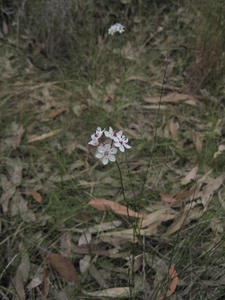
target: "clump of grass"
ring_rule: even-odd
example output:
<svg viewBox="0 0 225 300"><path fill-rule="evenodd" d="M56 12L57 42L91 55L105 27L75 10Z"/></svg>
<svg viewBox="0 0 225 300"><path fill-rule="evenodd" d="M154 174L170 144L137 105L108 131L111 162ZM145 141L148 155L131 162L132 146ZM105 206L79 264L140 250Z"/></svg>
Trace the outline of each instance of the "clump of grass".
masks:
<svg viewBox="0 0 225 300"><path fill-rule="evenodd" d="M195 47L194 58L189 68L189 71L196 84L197 81L197 89L205 87L208 85L213 87L217 84L218 86L218 81L224 73L225 67L225 34L224 30L225 20L225 10L224 1L216 1L212 0L204 1L199 0L195 1L190 0L189 2L191 10L195 16L195 30L194 45Z"/></svg>

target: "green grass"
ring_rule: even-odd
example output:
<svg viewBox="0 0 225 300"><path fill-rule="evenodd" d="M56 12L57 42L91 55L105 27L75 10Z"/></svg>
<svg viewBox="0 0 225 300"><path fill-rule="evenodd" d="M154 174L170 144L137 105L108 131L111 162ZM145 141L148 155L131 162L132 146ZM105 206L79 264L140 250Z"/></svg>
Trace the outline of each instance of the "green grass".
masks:
<svg viewBox="0 0 225 300"><path fill-rule="evenodd" d="M27 50L16 49L7 38L0 40L0 57L3 61L9 55L9 65L3 63L0 78L0 132L2 146L0 150L0 196L7 186L13 179L15 159L20 160L22 165L21 179L15 188L24 200L28 209L20 206L16 214L12 213L12 197L6 213L1 210L0 231L0 292L10 299L17 294L15 279L19 267L27 252L30 268L27 277L22 284L29 299L39 299L43 289L43 278L39 286L29 291L27 287L39 269L42 276L49 252L68 254L80 276L82 289L89 292L115 287L128 287L134 280L133 299L159 299L159 294L166 296L170 282L168 274L170 265L174 264L179 280L174 296L184 299L222 299L224 295L223 269L224 261L224 209L223 205L224 185L214 194L209 206L202 215L181 226L175 233L166 238L165 233L174 221L170 220L162 221L156 233L142 237L139 225L131 218L117 215L111 211L101 212L87 205L94 197L114 200L134 210L148 213L157 210L157 205L162 205L161 193L169 195L189 191L195 186L196 180L183 187L181 181L189 171L198 165L198 178L212 169L211 177L217 177L224 173L224 154L212 159L220 144L224 143L223 125L224 107L207 99L202 99L202 107L179 103L166 105L166 109L149 108L144 101L145 95L160 96L167 57L169 63L164 94L179 90L198 98L190 91L185 71L191 57L175 44L177 36L183 37L184 41L190 30L188 19L184 23L182 17L191 18L185 8L178 11L176 7L158 12L159 3L149 11L139 11L136 26L127 18L127 31L124 35L104 38L104 47L100 50L94 37L80 36L80 44L87 47L83 50L78 47L69 63L63 65L54 60L60 71L44 72L27 62ZM87 144L97 126L123 129L129 138L132 149L118 158L122 173L126 199L124 203L120 178L116 164L110 164L105 167L95 158ZM84 256L76 251L82 232L99 224L119 220L122 224L112 231L133 229L138 240L135 244L122 238L114 244L101 240L98 231L92 234L93 245L89 245L90 269L81 275L79 265ZM48 265L49 299L61 291L69 298L87 299ZM38 136L58 129L62 130L57 135L29 144L29 139L33 134ZM202 152L198 154L192 139L192 131L202 135ZM173 118L180 124L176 141L170 133L169 123ZM12 128L13 122L23 126L24 132L16 148L12 146L19 133ZM137 262L136 271L128 268L129 254L133 260L137 256L141 256L141 260ZM53 120L49 114L63 107L67 110ZM31 195L32 190L39 192L43 201L39 204ZM119 53L129 41L131 45L130 53ZM185 204L174 209L182 215ZM203 209L201 202L195 208L202 213ZM37 65L42 58L37 56L35 61ZM146 15L152 23L146 25ZM14 162L9 168L8 158ZM144 50L135 57L142 46ZM16 39L12 31L11 39ZM109 255L112 249L117 251ZM141 287L145 279L145 288Z"/></svg>

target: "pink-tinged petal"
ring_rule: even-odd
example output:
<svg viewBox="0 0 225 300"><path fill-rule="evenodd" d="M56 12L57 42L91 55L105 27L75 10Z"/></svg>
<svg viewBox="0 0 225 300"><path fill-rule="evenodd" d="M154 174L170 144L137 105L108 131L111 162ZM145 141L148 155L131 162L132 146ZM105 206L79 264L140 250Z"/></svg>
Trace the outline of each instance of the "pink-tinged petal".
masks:
<svg viewBox="0 0 225 300"><path fill-rule="evenodd" d="M104 154L105 150L104 146L102 145L100 145L97 149L97 151L103 154Z"/></svg>
<svg viewBox="0 0 225 300"><path fill-rule="evenodd" d="M113 162L117 161L116 160L115 156L113 155L109 155L109 160Z"/></svg>
<svg viewBox="0 0 225 300"><path fill-rule="evenodd" d="M126 144L124 144L124 146L126 149L130 149L132 147L130 145Z"/></svg>
<svg viewBox="0 0 225 300"><path fill-rule="evenodd" d="M98 144L98 141L96 140L91 140L88 144L95 146L99 145Z"/></svg>
<svg viewBox="0 0 225 300"><path fill-rule="evenodd" d="M107 157L104 157L102 160L103 165L107 165L109 160L108 159Z"/></svg>
<svg viewBox="0 0 225 300"><path fill-rule="evenodd" d="M111 149L111 145L109 144L105 144L104 147L105 152L106 151L110 151Z"/></svg>
<svg viewBox="0 0 225 300"><path fill-rule="evenodd" d="M119 150L122 152L126 151L125 150L124 146L120 144Z"/></svg>
<svg viewBox="0 0 225 300"><path fill-rule="evenodd" d="M105 131L104 133L106 137L110 138L111 137L111 133L110 135L109 131Z"/></svg>
<svg viewBox="0 0 225 300"><path fill-rule="evenodd" d="M103 153L96 152L95 156L97 157L95 158L102 159L104 155Z"/></svg>
<svg viewBox="0 0 225 300"><path fill-rule="evenodd" d="M112 149L111 147L110 153L112 154L116 154L117 153L117 149L113 147Z"/></svg>
<svg viewBox="0 0 225 300"><path fill-rule="evenodd" d="M122 145L118 142L115 142L114 145L114 146L118 148Z"/></svg>
<svg viewBox="0 0 225 300"><path fill-rule="evenodd" d="M121 130L118 132L117 133L117 137L121 138L121 137L123 133Z"/></svg>

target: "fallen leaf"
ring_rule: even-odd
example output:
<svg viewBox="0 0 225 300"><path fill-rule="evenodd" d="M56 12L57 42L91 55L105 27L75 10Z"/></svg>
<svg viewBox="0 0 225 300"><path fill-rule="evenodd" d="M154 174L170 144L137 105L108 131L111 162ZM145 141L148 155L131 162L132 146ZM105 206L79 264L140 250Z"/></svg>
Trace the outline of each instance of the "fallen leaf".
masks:
<svg viewBox="0 0 225 300"><path fill-rule="evenodd" d="M171 134L173 139L176 141L178 140L178 135L179 123L174 121L172 118L169 123L169 127L170 131Z"/></svg>
<svg viewBox="0 0 225 300"><path fill-rule="evenodd" d="M19 298L20 300L24 300L26 299L24 285L28 279L30 270L30 262L29 257L23 246L20 245L20 249L23 253L19 267L17 268L16 275L14 281L15 281L15 285L16 291L19 296Z"/></svg>
<svg viewBox="0 0 225 300"><path fill-rule="evenodd" d="M60 245L61 253L63 253L65 257L71 257L72 251L72 236L70 232L65 232L67 233L64 233L60 239Z"/></svg>
<svg viewBox="0 0 225 300"><path fill-rule="evenodd" d="M64 107L61 108L55 111L52 111L48 116L49 119L55 119L56 118L65 112L66 112L66 108Z"/></svg>
<svg viewBox="0 0 225 300"><path fill-rule="evenodd" d="M172 207L175 202L176 202L176 198L172 195L168 195L163 193L160 193L161 199L162 201Z"/></svg>
<svg viewBox="0 0 225 300"><path fill-rule="evenodd" d="M209 180L208 184L206 185L200 193L199 196L201 196L201 201L204 207L204 210L206 210L210 201L211 200L213 195L221 186L224 182L225 178L225 175L222 175L214 179Z"/></svg>
<svg viewBox="0 0 225 300"><path fill-rule="evenodd" d="M169 286L169 289L166 295L168 297L169 297L175 292L178 282L178 275L174 267L174 265L171 265L169 272L169 276L172 281L171 282Z"/></svg>
<svg viewBox="0 0 225 300"><path fill-rule="evenodd" d="M94 264L91 264L89 268L89 273L91 277L93 277L100 287L106 289L104 288L108 288L107 283L106 285L106 280L110 278L111 276L109 272L106 273L102 270L98 270L95 266Z"/></svg>
<svg viewBox="0 0 225 300"><path fill-rule="evenodd" d="M199 132L192 132L192 140L198 153L201 154L202 152L202 138Z"/></svg>
<svg viewBox="0 0 225 300"><path fill-rule="evenodd" d="M5 20L3 20L2 23L2 31L4 34L5 35L9 34L8 33L8 26Z"/></svg>
<svg viewBox="0 0 225 300"><path fill-rule="evenodd" d="M176 232L184 225L185 221L185 220L187 217L189 213L189 211L183 211L185 212L181 212L179 215L169 227L167 231L162 236L162 238L166 238Z"/></svg>
<svg viewBox="0 0 225 300"><path fill-rule="evenodd" d="M144 101L147 103L153 104L162 103L179 104L180 102L185 103L190 105L195 106L197 105L196 100L193 96L185 94L179 93L174 92L162 97L161 98L157 96L158 97L146 96L144 97Z"/></svg>
<svg viewBox="0 0 225 300"><path fill-rule="evenodd" d="M23 166L22 161L18 158L14 159L8 159L7 163L9 176L10 176L10 180L16 187L20 185L22 180L22 174Z"/></svg>
<svg viewBox="0 0 225 300"><path fill-rule="evenodd" d="M41 204L43 200L41 194L38 192L34 190L34 192L33 190L31 194L33 198L33 199L40 204Z"/></svg>
<svg viewBox="0 0 225 300"><path fill-rule="evenodd" d="M176 211L170 208L164 208L160 209L147 215L144 217L142 222L141 223L141 228L147 227L148 226L156 222L160 222L159 223L174 219L176 215Z"/></svg>
<svg viewBox="0 0 225 300"><path fill-rule="evenodd" d="M46 267L44 265L43 271L44 275L43 276L43 284L42 295L45 297L49 296L48 295L49 288L48 285L48 272Z"/></svg>
<svg viewBox="0 0 225 300"><path fill-rule="evenodd" d="M214 159L225 151L225 145L219 145L218 150L219 151L215 152L213 157Z"/></svg>
<svg viewBox="0 0 225 300"><path fill-rule="evenodd" d="M31 143L44 140L45 139L49 138L56 135L60 132L61 132L61 129L57 129L59 130L54 130L48 133L43 134L39 136L31 136L28 140L28 141L26 142Z"/></svg>
<svg viewBox="0 0 225 300"><path fill-rule="evenodd" d="M118 220L114 220L116 221L101 223L102 224L97 224L93 226L87 228L86 231L90 233L98 233L106 231L109 231L118 227L122 225L122 222Z"/></svg>
<svg viewBox="0 0 225 300"><path fill-rule="evenodd" d="M190 172L189 171L183 180L181 182L182 185L186 185L190 183L191 181L196 179L197 174L198 170L198 166L194 167Z"/></svg>
<svg viewBox="0 0 225 300"><path fill-rule="evenodd" d="M16 190L16 193L14 194L10 204L10 213L12 217L19 214L24 221L27 222L34 222L36 219L35 215L28 207L27 202L22 196L19 190Z"/></svg>
<svg viewBox="0 0 225 300"><path fill-rule="evenodd" d="M139 218L143 217L143 215L132 210L127 208L126 206L120 204L110 200L101 199L99 198L94 198L87 204L99 210L104 211L108 210L109 209L113 211L115 213L120 215L132 217Z"/></svg>
<svg viewBox="0 0 225 300"><path fill-rule="evenodd" d="M18 124L15 122L13 122L9 128L6 133L8 137L3 141L7 148L11 148L15 149L20 145L21 141L24 131L24 130L23 126Z"/></svg>
<svg viewBox="0 0 225 300"><path fill-rule="evenodd" d="M1 184L3 192L0 199L0 203L2 207L3 212L4 214L8 212L9 204L10 199L12 198L16 191L16 189L15 185L10 182L5 175L1 175Z"/></svg>
<svg viewBox="0 0 225 300"><path fill-rule="evenodd" d="M79 246L82 245L90 244L92 237L91 233L87 231L83 233L80 237L78 243Z"/></svg>
<svg viewBox="0 0 225 300"><path fill-rule="evenodd" d="M118 299L125 298L129 298L130 292L130 288L128 287L117 287L115 288L111 288L97 291L89 292L83 291L85 296L93 297L99 299L100 297L113 298Z"/></svg>
<svg viewBox="0 0 225 300"><path fill-rule="evenodd" d="M79 262L79 265L81 274L84 274L89 268L91 261L91 257L89 255L85 255Z"/></svg>
<svg viewBox="0 0 225 300"><path fill-rule="evenodd" d="M47 257L49 263L52 267L54 269L66 280L70 282L75 284L79 289L80 287L80 280L78 275L71 261L65 257L59 254L54 253L50 253Z"/></svg>

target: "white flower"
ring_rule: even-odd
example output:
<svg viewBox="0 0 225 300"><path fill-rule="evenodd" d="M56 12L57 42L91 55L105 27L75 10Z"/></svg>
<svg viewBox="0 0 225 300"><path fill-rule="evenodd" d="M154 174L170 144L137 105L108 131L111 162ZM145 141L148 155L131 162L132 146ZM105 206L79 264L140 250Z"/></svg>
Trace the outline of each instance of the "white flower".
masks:
<svg viewBox="0 0 225 300"><path fill-rule="evenodd" d="M115 162L114 161L116 160L115 155L117 153L117 149L113 147L109 144L102 145L102 143L97 149L96 155L95 153L96 158L100 159L102 161L103 165L107 165L109 161Z"/></svg>
<svg viewBox="0 0 225 300"><path fill-rule="evenodd" d="M108 29L108 34L111 35L113 35L117 32L121 33L120 34L124 32L125 31L125 27L119 23L117 23L113 25Z"/></svg>
<svg viewBox="0 0 225 300"><path fill-rule="evenodd" d="M105 136L113 140L114 141L117 136L121 136L122 135L122 131L116 132L116 131L111 128L113 127L109 127L109 131L104 130L106 131L104 131Z"/></svg>
<svg viewBox="0 0 225 300"><path fill-rule="evenodd" d="M114 146L119 148L120 151L123 152L125 151L125 148L128 149L132 148L130 147L132 146L128 145L128 138L125 137L127 136L120 134L122 135L117 135L117 136L114 140Z"/></svg>
<svg viewBox="0 0 225 300"><path fill-rule="evenodd" d="M102 135L104 131L104 128L103 130L99 127L98 126L95 133L91 135L91 142L90 140L88 144L95 146L98 146L99 144L99 139Z"/></svg>

